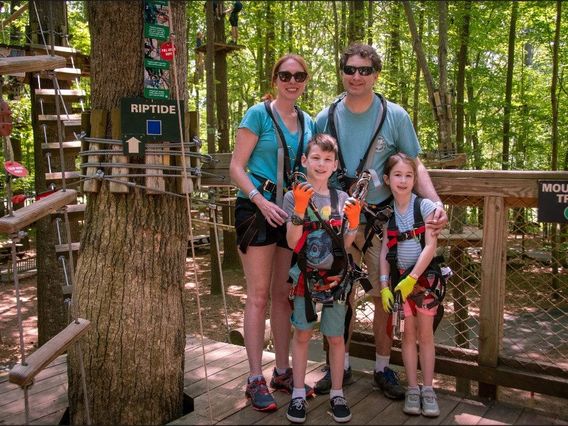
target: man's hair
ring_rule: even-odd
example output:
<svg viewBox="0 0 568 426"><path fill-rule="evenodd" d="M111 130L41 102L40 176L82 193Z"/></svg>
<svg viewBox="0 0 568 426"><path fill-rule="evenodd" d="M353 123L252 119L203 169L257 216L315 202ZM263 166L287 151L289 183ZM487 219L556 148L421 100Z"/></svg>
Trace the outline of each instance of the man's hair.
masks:
<svg viewBox="0 0 568 426"><path fill-rule="evenodd" d="M307 158L310 152L312 147L317 146L324 152L333 152L336 160L338 157L338 148L336 140L333 136L323 133L317 133L312 137L308 143L307 148L305 154Z"/></svg>
<svg viewBox="0 0 568 426"><path fill-rule="evenodd" d="M371 46L367 44L357 43L352 43L346 48L342 54L340 61L340 67L343 68L346 64L349 58L352 56L358 55L364 58L368 58L371 60L373 68L379 73L382 69L382 62L380 57L375 49Z"/></svg>

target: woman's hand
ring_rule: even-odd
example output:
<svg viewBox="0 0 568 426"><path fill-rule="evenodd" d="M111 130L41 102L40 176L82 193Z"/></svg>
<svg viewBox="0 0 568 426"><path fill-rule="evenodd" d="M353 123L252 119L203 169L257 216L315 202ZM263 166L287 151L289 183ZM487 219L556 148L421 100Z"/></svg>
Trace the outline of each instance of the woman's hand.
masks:
<svg viewBox="0 0 568 426"><path fill-rule="evenodd" d="M283 210L276 204L267 200L263 196L254 197L254 201L268 223L269 224L274 227L277 227L284 224L288 216L286 212ZM259 201L256 200L259 199Z"/></svg>

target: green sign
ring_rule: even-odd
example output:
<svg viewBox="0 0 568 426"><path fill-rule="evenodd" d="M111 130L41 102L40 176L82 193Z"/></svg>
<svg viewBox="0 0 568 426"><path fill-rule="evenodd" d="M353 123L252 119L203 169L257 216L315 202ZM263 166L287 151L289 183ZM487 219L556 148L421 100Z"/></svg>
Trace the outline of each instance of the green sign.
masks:
<svg viewBox="0 0 568 426"><path fill-rule="evenodd" d="M148 59L144 59L144 64L145 68L163 69L168 70L170 67L170 62L163 60Z"/></svg>
<svg viewBox="0 0 568 426"><path fill-rule="evenodd" d="M159 40L167 40L169 37L170 31L169 27L163 25L145 24L144 27L144 37L151 38Z"/></svg>
<svg viewBox="0 0 568 426"><path fill-rule="evenodd" d="M538 181L538 221L541 222L564 223L568 223L568 180L559 180L555 181Z"/></svg>
<svg viewBox="0 0 568 426"><path fill-rule="evenodd" d="M179 117L181 114L183 127L183 104L180 104L181 111L178 111L177 102L174 100L154 100L142 98L123 98L121 101L121 130L123 145L123 150L126 155L131 154L136 154L143 155L145 150L146 143L157 142L180 142Z"/></svg>

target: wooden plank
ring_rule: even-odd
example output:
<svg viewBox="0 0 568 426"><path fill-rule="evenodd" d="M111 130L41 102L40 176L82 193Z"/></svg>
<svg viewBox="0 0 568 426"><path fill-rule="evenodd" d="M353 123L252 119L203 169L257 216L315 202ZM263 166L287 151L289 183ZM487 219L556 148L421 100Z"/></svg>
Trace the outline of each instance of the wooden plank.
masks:
<svg viewBox="0 0 568 426"><path fill-rule="evenodd" d="M80 179L82 174L78 171L68 171L64 173L64 174L60 172L46 173L45 176L46 181L58 181L62 180L63 176L67 179Z"/></svg>
<svg viewBox="0 0 568 426"><path fill-rule="evenodd" d="M0 58L0 75L2 75L26 72L34 72L44 70L50 70L56 68L64 67L66 64L66 59L60 56L42 55L40 56L22 56L4 57Z"/></svg>
<svg viewBox="0 0 568 426"><path fill-rule="evenodd" d="M5 27L22 15L24 12L28 10L29 4L30 3L25 3L15 11L8 17L2 21L1 26L3 28Z"/></svg>
<svg viewBox="0 0 568 426"><path fill-rule="evenodd" d="M487 255L482 255L481 270L481 287L480 292L485 296L480 300L479 333L479 366L495 367L498 365L499 349L503 327L503 315L506 278L507 209L505 207L503 198L489 196L485 198L484 215L484 237L482 252ZM480 396L496 398L496 390L495 386L488 386L488 394L483 395L480 388Z"/></svg>
<svg viewBox="0 0 568 426"><path fill-rule="evenodd" d="M111 112L111 126L112 138L115 139L120 140L122 136L121 133L121 118L120 109L114 108ZM128 181L128 177L114 177L112 181L109 182L109 191L115 193L129 193L129 188L127 185ZM112 145L111 150L117 151L117 155L112 155L112 163L118 163L123 164L128 163L128 157L122 153L123 150L121 145ZM124 175L128 174L128 168L120 167L114 167L110 170L112 175Z"/></svg>
<svg viewBox="0 0 568 426"><path fill-rule="evenodd" d="M59 244L55 246L55 249L56 253L68 253L69 251L69 245L67 244ZM71 245L71 250L74 251L78 251L80 248L80 242L73 242Z"/></svg>
<svg viewBox="0 0 568 426"><path fill-rule="evenodd" d="M69 189L64 191L60 190L27 206L14 211L12 216L8 215L0 218L0 232L10 234L14 233L52 212L66 205L76 201L77 191Z"/></svg>
<svg viewBox="0 0 568 426"><path fill-rule="evenodd" d="M79 51L71 47L60 46L55 45L53 51L62 56L68 57L79 53ZM48 45L33 43L29 44L26 44L26 46L35 51L45 52L47 51L51 52L51 45Z"/></svg>
<svg viewBox="0 0 568 426"><path fill-rule="evenodd" d="M479 401L469 400L462 400L443 420L443 424L448 425L472 425L476 424L483 419L485 415L490 408L490 403L484 403Z"/></svg>
<svg viewBox="0 0 568 426"><path fill-rule="evenodd" d="M86 91L79 89L60 89L59 93L66 101L79 100L86 96ZM53 99L56 95L56 89L35 89L35 93L37 97L41 97L46 103L49 99Z"/></svg>
<svg viewBox="0 0 568 426"><path fill-rule="evenodd" d="M483 418L479 420L478 425L488 425L515 424L520 415L522 411L522 408L512 406L501 403L494 403L489 407L488 411L484 414Z"/></svg>
<svg viewBox="0 0 568 426"><path fill-rule="evenodd" d="M60 145L64 148L62 149L71 150L80 150L81 148L81 141L79 140L76 140L72 141L66 141L61 143L57 142L45 143L42 144L42 149L45 150L60 150Z"/></svg>
<svg viewBox="0 0 568 426"><path fill-rule="evenodd" d="M145 172L146 175L145 180L146 192L149 194L162 194L165 189L165 178L163 178L163 170L159 169L147 169ZM163 165L163 155L151 155L145 154L145 164L152 165Z"/></svg>
<svg viewBox="0 0 568 426"><path fill-rule="evenodd" d="M90 124L91 132L90 136L94 138L104 138L106 134L106 128L108 112L104 110L92 110L90 117ZM100 187L100 181L96 179L88 179L83 184L83 192L98 192ZM88 177L94 177L97 171L97 167L87 167L85 174ZM93 163L100 162L100 156L96 155L89 155L86 162ZM99 148L99 144L95 143L90 143L88 149L96 152Z"/></svg>
<svg viewBox="0 0 568 426"><path fill-rule="evenodd" d="M30 385L36 375L57 357L67 350L70 345L75 342L88 331L91 325L90 321L78 318L55 336L32 353L26 360L25 365L19 364L13 367L9 374L9 381L22 387Z"/></svg>

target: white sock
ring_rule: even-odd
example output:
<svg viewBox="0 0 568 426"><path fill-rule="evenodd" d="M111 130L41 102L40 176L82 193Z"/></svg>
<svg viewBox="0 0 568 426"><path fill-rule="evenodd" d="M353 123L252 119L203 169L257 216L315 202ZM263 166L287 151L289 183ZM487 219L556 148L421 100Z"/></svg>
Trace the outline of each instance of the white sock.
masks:
<svg viewBox="0 0 568 426"><path fill-rule="evenodd" d="M344 370L348 370L350 366L349 353L350 352L345 352L344 361Z"/></svg>
<svg viewBox="0 0 568 426"><path fill-rule="evenodd" d="M343 389L336 390L332 389L330 391L330 399L332 399L337 396L344 397Z"/></svg>
<svg viewBox="0 0 568 426"><path fill-rule="evenodd" d="M422 386L422 391L428 390L433 391L433 387L431 386Z"/></svg>
<svg viewBox="0 0 568 426"><path fill-rule="evenodd" d="M299 388L295 388L295 387L293 388L292 399L299 398L306 399L306 392L305 387Z"/></svg>
<svg viewBox="0 0 568 426"><path fill-rule="evenodd" d="M276 371L278 375L282 375L286 373L287 369L288 368L276 368Z"/></svg>
<svg viewBox="0 0 568 426"><path fill-rule="evenodd" d="M375 370L375 371L379 372L383 372L386 366L387 368L390 360L390 356L382 356L376 353Z"/></svg>

